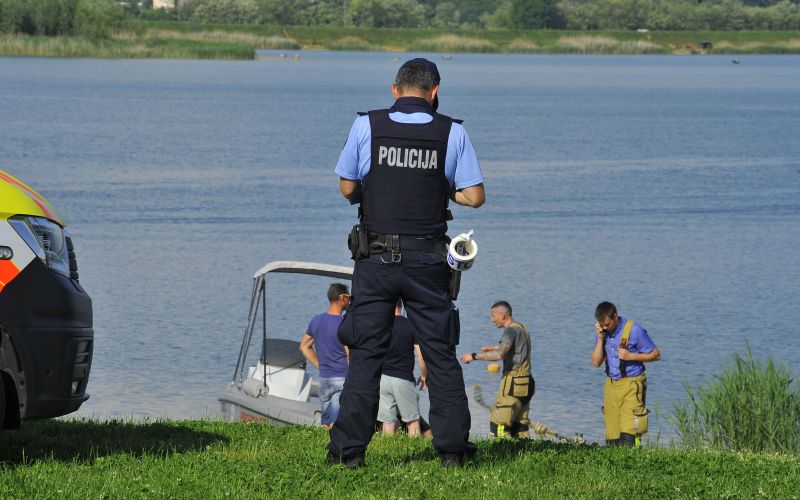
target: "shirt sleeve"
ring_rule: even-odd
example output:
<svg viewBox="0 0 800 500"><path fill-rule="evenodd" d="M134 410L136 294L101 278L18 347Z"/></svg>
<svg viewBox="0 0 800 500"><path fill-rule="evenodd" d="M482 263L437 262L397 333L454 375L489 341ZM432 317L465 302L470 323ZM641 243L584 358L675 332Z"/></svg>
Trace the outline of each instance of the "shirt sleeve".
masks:
<svg viewBox="0 0 800 500"><path fill-rule="evenodd" d="M314 320L312 319L309 324L307 328L305 333L306 333L313 338L314 336Z"/></svg>
<svg viewBox="0 0 800 500"><path fill-rule="evenodd" d="M456 189L462 189L481 184L484 180L478 159L468 133L462 125L457 123L453 123L449 140L449 144L452 143L456 159L454 174L451 178ZM452 152L448 148L448 155Z"/></svg>
<svg viewBox="0 0 800 500"><path fill-rule="evenodd" d="M358 116L352 126L344 146L341 152L334 172L340 177L351 180L361 180L365 174L364 168L368 167L369 157L363 154L365 147L369 147L370 137L369 119L368 116Z"/></svg>
<svg viewBox="0 0 800 500"><path fill-rule="evenodd" d="M513 345L516 336L516 332L510 327L505 329L499 343L504 344L502 343Z"/></svg>
<svg viewBox="0 0 800 500"><path fill-rule="evenodd" d="M645 354L650 353L656 348L655 344L649 336L647 332L644 328L637 324L638 330L636 333L636 346L637 352Z"/></svg>

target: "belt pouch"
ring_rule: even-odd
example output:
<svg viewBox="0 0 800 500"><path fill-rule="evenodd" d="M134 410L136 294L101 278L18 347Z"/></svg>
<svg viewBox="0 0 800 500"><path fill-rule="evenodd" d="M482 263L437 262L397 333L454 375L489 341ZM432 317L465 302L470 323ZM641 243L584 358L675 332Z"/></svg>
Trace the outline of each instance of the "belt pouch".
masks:
<svg viewBox="0 0 800 500"><path fill-rule="evenodd" d="M450 310L449 327L448 344L453 350L459 344L460 340L460 317L459 310L455 307Z"/></svg>
<svg viewBox="0 0 800 500"><path fill-rule="evenodd" d="M369 255L369 248L366 228L365 228L363 224L354 225L348 238L348 247L351 252L351 258L356 261L364 258Z"/></svg>

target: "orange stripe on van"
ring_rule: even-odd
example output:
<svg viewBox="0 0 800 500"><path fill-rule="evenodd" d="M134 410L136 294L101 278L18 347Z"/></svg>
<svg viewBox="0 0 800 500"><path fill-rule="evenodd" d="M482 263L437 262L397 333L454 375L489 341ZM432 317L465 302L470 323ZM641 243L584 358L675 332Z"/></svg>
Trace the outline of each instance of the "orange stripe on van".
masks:
<svg viewBox="0 0 800 500"><path fill-rule="evenodd" d="M12 261L8 260L0 260L0 289L4 286L10 283L20 272L16 265Z"/></svg>

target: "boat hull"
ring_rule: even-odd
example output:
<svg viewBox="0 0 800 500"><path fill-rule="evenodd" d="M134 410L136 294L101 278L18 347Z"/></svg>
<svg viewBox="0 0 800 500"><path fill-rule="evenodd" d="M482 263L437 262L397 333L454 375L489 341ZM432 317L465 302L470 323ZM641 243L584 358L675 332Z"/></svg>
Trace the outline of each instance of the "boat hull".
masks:
<svg viewBox="0 0 800 500"><path fill-rule="evenodd" d="M312 402L296 401L269 395L254 397L247 394L231 383L226 390L218 397L221 407L222 417L229 421L256 421L279 425L307 425L312 426L320 424L320 406Z"/></svg>

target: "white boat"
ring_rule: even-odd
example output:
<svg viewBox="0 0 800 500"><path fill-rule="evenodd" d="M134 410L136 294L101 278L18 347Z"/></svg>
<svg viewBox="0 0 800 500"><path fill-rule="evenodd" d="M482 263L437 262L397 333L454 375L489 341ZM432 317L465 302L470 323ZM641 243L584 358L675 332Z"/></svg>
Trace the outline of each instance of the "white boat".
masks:
<svg viewBox="0 0 800 500"><path fill-rule="evenodd" d="M255 273L247 324L232 381L218 397L221 406L222 418L232 421L259 421L282 425L290 424L320 425L320 406L317 397L317 383L306 370L306 361L299 349L299 341L267 338L267 277L280 273L305 274L351 280L353 270L349 267L298 261L275 261L267 264ZM472 421L471 436L484 437L489 433L489 411L476 401L472 389L467 391ZM258 322L261 329L261 356L254 366L246 367L248 351ZM420 401L423 418L428 414L428 394L423 394Z"/></svg>
<svg viewBox="0 0 800 500"><path fill-rule="evenodd" d="M233 379L219 397L223 418L234 421L263 421L278 424L318 425L320 421L320 405L316 399L317 383L306 371L306 361L299 349L299 341L267 338L267 277L279 273L305 274L351 280L352 268L327 264L293 261L275 261L267 264L255 273L248 319ZM261 354L255 366L246 367L247 356L259 316L261 317Z"/></svg>

